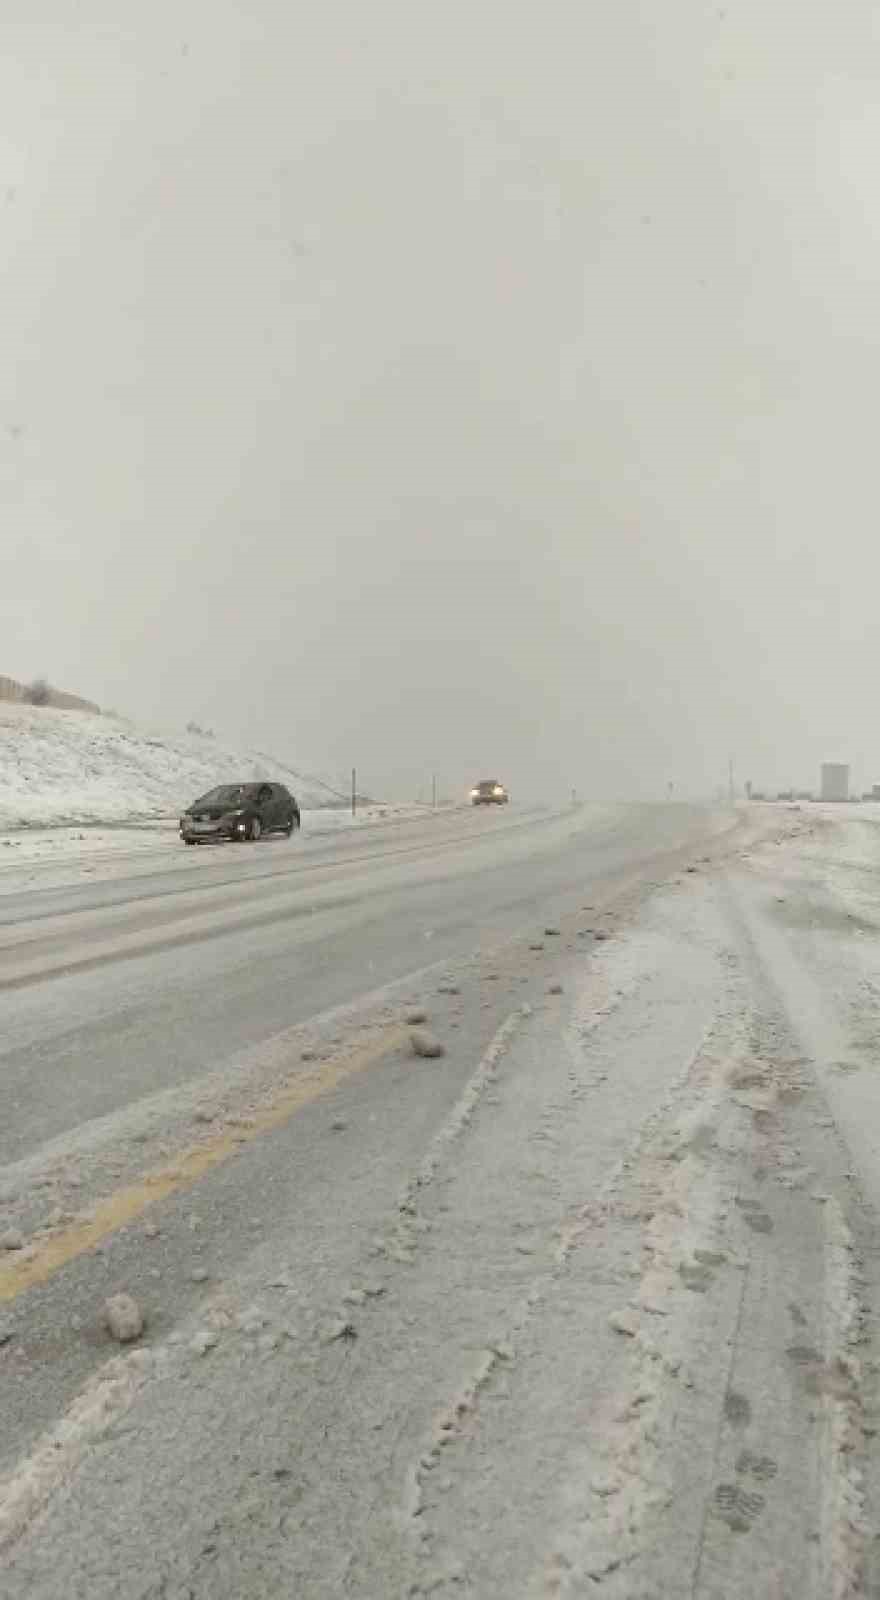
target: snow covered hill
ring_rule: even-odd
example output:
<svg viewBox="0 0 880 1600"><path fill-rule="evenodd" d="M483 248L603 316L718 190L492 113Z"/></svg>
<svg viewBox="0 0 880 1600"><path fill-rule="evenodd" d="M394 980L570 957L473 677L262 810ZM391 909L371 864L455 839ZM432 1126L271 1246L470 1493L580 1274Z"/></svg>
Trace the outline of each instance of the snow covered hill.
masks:
<svg viewBox="0 0 880 1600"><path fill-rule="evenodd" d="M299 778L292 769L265 756L229 747L213 737L188 733L152 734L120 718L6 703L0 705L0 829L78 822L113 822L136 818L174 815L201 793L220 781L270 779L286 783L306 808L324 807L333 798L329 791Z"/></svg>

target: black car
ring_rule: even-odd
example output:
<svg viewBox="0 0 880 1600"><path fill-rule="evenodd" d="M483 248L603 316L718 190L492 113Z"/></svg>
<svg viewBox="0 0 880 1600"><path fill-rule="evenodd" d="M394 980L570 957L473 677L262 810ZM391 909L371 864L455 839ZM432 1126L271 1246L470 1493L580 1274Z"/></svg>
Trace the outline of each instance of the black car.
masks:
<svg viewBox="0 0 880 1600"><path fill-rule="evenodd" d="M222 839L243 840L258 840L265 832L283 832L289 837L301 827L299 804L283 785L269 782L220 785L194 802L180 818L179 829L181 839L188 845Z"/></svg>

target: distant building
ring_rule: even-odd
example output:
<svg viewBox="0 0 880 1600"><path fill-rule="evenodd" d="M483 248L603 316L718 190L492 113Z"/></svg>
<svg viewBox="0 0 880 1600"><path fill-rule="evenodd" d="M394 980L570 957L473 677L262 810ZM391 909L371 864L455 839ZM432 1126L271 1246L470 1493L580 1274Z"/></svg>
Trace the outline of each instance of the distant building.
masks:
<svg viewBox="0 0 880 1600"><path fill-rule="evenodd" d="M849 799L849 766L845 764L831 763L822 764L821 773L821 797L822 801L845 802Z"/></svg>

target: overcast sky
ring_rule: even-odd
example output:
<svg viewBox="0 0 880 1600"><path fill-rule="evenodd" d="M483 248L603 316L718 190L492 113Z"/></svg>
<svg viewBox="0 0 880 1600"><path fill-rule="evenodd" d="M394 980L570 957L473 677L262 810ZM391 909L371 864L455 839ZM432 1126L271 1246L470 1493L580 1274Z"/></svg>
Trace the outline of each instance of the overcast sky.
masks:
<svg viewBox="0 0 880 1600"><path fill-rule="evenodd" d="M644 795L704 790L725 779L729 751L743 780L809 782L821 758L851 758L861 780L880 779L880 536L878 532L880 284L880 8L870 0L107 0L0 0L0 673L38 675L158 726L196 720L325 772L358 765L374 788L411 793L434 767L450 785L496 771L518 789Z"/></svg>

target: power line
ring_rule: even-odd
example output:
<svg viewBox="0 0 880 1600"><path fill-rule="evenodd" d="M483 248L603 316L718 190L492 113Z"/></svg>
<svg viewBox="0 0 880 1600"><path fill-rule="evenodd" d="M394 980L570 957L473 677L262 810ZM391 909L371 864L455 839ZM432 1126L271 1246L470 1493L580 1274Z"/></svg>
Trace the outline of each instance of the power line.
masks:
<svg viewBox="0 0 880 1600"><path fill-rule="evenodd" d="M315 785L346 804L350 803L351 795L338 789L320 777L303 773L282 762L278 758L256 749L253 753L261 759L302 783ZM369 804L391 804L359 791L358 799Z"/></svg>

